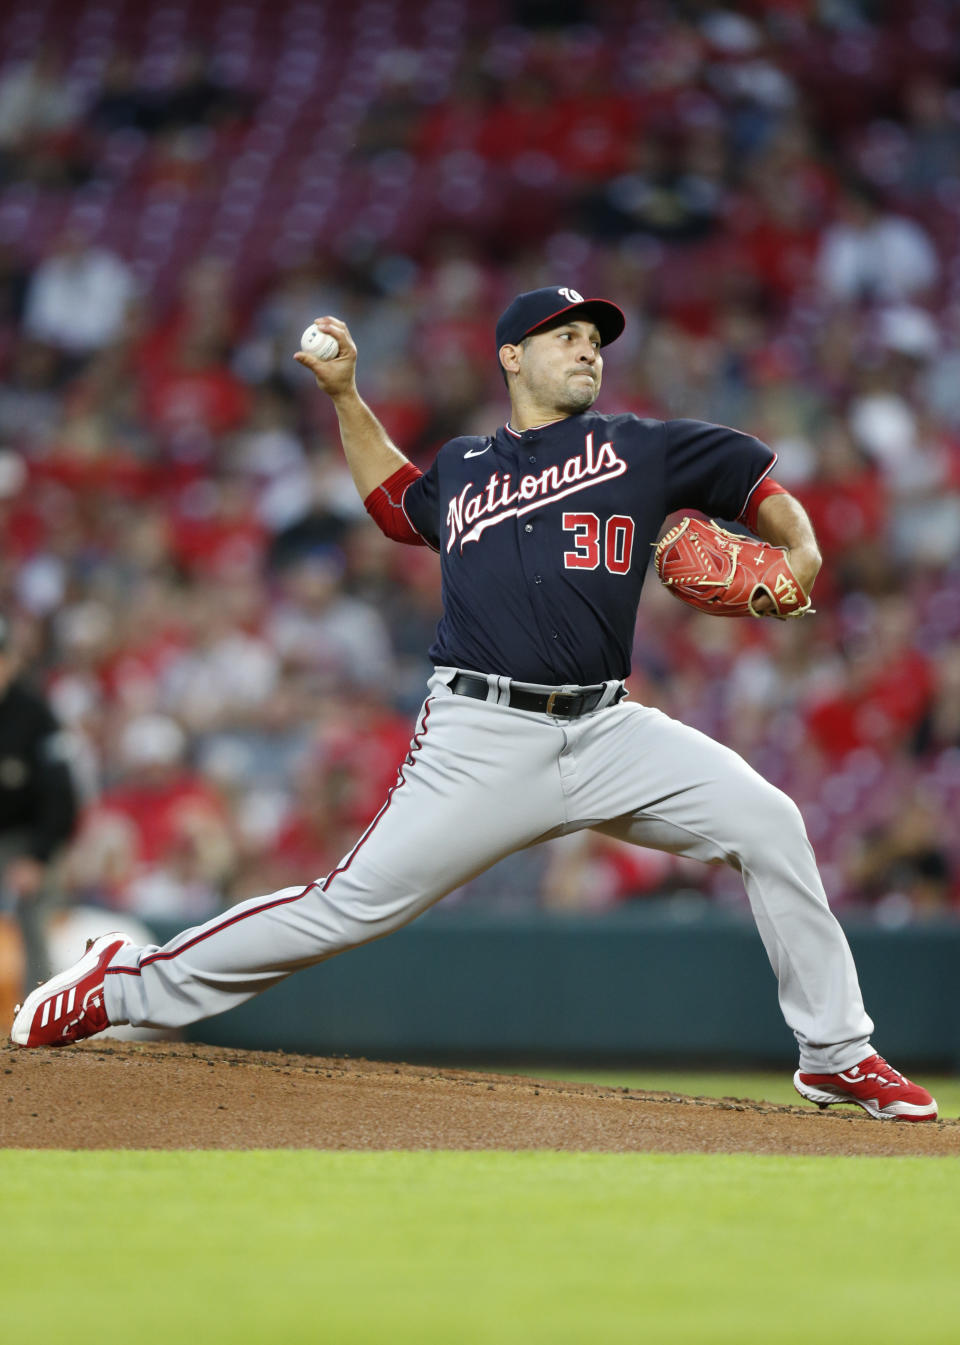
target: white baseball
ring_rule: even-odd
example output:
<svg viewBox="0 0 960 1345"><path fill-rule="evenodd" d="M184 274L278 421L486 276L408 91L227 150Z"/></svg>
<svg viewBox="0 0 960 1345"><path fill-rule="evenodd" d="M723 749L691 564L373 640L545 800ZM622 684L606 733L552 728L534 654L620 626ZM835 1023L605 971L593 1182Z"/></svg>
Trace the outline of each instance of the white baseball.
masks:
<svg viewBox="0 0 960 1345"><path fill-rule="evenodd" d="M335 358L339 354L340 348L336 338L319 328L316 324L311 324L303 333L301 337L301 350L325 361Z"/></svg>

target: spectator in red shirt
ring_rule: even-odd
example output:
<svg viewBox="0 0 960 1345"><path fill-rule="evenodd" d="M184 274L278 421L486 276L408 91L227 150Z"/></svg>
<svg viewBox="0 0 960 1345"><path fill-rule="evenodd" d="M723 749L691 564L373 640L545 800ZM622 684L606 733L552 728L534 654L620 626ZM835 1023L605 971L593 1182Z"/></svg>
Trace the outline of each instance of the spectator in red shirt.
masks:
<svg viewBox="0 0 960 1345"><path fill-rule="evenodd" d="M222 361L212 343L193 336L185 340L168 364L150 370L143 382L144 412L149 422L167 439L181 439L185 434L194 439L221 435L237 429L243 423L251 404L248 390Z"/></svg>
<svg viewBox="0 0 960 1345"><path fill-rule="evenodd" d="M74 892L98 903L132 911L140 916L203 917L220 905L220 895L233 869L234 848L220 796L185 764L186 737L177 722L164 716L149 714L130 720L121 737L120 756L123 772L119 780L88 810L69 860L68 881Z"/></svg>
<svg viewBox="0 0 960 1345"><path fill-rule="evenodd" d="M888 492L882 473L856 446L846 425L839 418L832 418L817 436L817 471L812 480L797 488L796 492L811 518L824 556L833 562L850 550L883 538L889 522L889 503Z"/></svg>
<svg viewBox="0 0 960 1345"><path fill-rule="evenodd" d="M911 644L914 617L906 599L895 595L878 604L873 631L865 638L858 639L847 652L844 684L833 694L816 701L807 713L807 728L825 756L837 762L860 748L871 748L883 755L893 754L912 744L929 709L934 687L934 674L929 658Z"/></svg>

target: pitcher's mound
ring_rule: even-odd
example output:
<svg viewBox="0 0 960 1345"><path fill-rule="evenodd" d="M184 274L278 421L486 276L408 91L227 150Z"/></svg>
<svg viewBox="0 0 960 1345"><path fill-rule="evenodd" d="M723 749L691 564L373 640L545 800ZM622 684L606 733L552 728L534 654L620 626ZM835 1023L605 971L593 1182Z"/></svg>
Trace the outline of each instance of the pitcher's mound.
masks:
<svg viewBox="0 0 960 1345"><path fill-rule="evenodd" d="M0 1147L86 1149L172 1149L195 1148L432 1149L799 1153L819 1155L960 1155L960 1120L930 1124L877 1122L855 1107L822 1113L809 1106L781 1106L733 1098L715 1099L400 1064L222 1049L182 1043L129 1043L102 1039L71 1047L27 1051L6 1044L0 1051L4 1084L0 1091Z"/></svg>

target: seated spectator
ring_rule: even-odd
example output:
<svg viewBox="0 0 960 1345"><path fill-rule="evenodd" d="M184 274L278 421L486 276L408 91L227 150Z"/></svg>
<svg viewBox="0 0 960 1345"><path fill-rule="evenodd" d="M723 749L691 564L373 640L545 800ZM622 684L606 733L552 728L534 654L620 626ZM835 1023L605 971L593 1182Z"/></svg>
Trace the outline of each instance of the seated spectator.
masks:
<svg viewBox="0 0 960 1345"><path fill-rule="evenodd" d="M957 133L956 115L951 103L956 94L942 79L924 70L916 74L904 86L902 95L911 144L905 167L903 186L914 197L942 197L960 184L960 138Z"/></svg>
<svg viewBox="0 0 960 1345"><path fill-rule="evenodd" d="M352 152L355 156L370 159L384 153L410 151L415 143L417 130L423 115L421 56L413 50L401 49L384 55L380 66L377 95L356 131Z"/></svg>
<svg viewBox="0 0 960 1345"><path fill-rule="evenodd" d="M877 908L881 918L894 923L947 915L954 907L959 895L949 852L944 840L948 823L932 797L918 796L909 800L880 826L865 833L849 865L847 877L854 896Z"/></svg>
<svg viewBox="0 0 960 1345"><path fill-rule="evenodd" d="M864 186L847 188L839 201L839 219L824 230L817 262L817 272L820 288L828 300L844 303L872 300L895 301L915 298L930 290L940 273L936 250L927 234L915 220L885 210L876 194Z"/></svg>
<svg viewBox="0 0 960 1345"><path fill-rule="evenodd" d="M834 417L815 435L816 469L813 479L797 488L797 494L810 516L824 555L831 564L843 559L846 553L884 539L889 519L889 499L887 486L879 469L857 446L846 425Z"/></svg>
<svg viewBox="0 0 960 1345"><path fill-rule="evenodd" d="M39 265L30 279L25 302L24 329L28 335L76 358L86 357L115 340L121 334L137 289L131 271L114 253L91 244L80 229L68 229L59 238L53 249Z"/></svg>
<svg viewBox="0 0 960 1345"><path fill-rule="evenodd" d="M0 147L18 146L35 133L60 130L71 124L76 114L76 97L64 79L62 52L53 46L43 45L33 58L8 68L0 78Z"/></svg>
<svg viewBox="0 0 960 1345"><path fill-rule="evenodd" d="M605 49L599 45L593 52L576 53L572 59L563 61L556 73L559 86L558 114L565 151L564 175L571 184L608 181L625 169L631 143L640 135L634 100L609 83Z"/></svg>
<svg viewBox="0 0 960 1345"><path fill-rule="evenodd" d="M891 596L877 603L872 627L862 631L847 645L843 684L836 690L815 698L806 715L807 732L829 761L839 762L861 748L871 748L882 755L892 756L911 744L928 711L934 687L932 661L911 643L916 617L905 597Z"/></svg>
<svg viewBox="0 0 960 1345"><path fill-rule="evenodd" d="M960 748L960 646L951 641L940 650L934 660L934 690L927 714L919 727L916 745L919 752L926 755Z"/></svg>
<svg viewBox="0 0 960 1345"><path fill-rule="evenodd" d="M128 910L144 918L203 919L219 906L221 894L233 870L234 850L221 799L212 788L190 770L185 763L187 738L175 720L152 714L131 719L123 730L119 750L120 777L87 812L67 861L67 882L77 898Z"/></svg>
<svg viewBox="0 0 960 1345"><path fill-rule="evenodd" d="M59 373L57 352L42 342L21 337L13 346L5 377L0 383L0 436L4 442L15 445L25 450L49 440L60 417Z"/></svg>
<svg viewBox="0 0 960 1345"><path fill-rule="evenodd" d="M634 235L647 235L673 243L701 240L715 231L726 194L722 138L701 136L679 146L661 135L642 137L629 146L624 171L604 184L597 193L586 198L583 215L584 227L602 239L617 239Z"/></svg>
<svg viewBox="0 0 960 1345"><path fill-rule="evenodd" d="M200 126L213 127L246 114L252 105L252 100L243 90L227 87L212 76L210 56L201 46L185 45L181 51L170 83L154 95L149 109L147 129L154 133Z"/></svg>
<svg viewBox="0 0 960 1345"><path fill-rule="evenodd" d="M184 572L193 577L224 578L232 574L247 574L258 569L266 549L267 531L257 514L255 490L251 482L234 473L217 478L199 476L178 493L169 511L171 555Z"/></svg>
<svg viewBox="0 0 960 1345"><path fill-rule="evenodd" d="M37 508L37 500L29 488L29 473L23 457L10 449L0 449L0 534L3 538L3 552L7 565L21 564L40 550L46 535L45 522Z"/></svg>
<svg viewBox="0 0 960 1345"><path fill-rule="evenodd" d="M505 84L496 100L488 107L477 139L476 148L480 155L522 174L532 161L542 161L542 169L551 181L559 169L558 155L562 144L559 134L561 129L560 112L551 82L539 74L526 72Z"/></svg>
<svg viewBox="0 0 960 1345"><path fill-rule="evenodd" d="M189 640L185 647L170 659L163 672L160 689L161 701L192 733L203 733L256 721L260 708L275 689L280 663L270 644L236 618L222 585L197 586L191 602Z"/></svg>
<svg viewBox="0 0 960 1345"><path fill-rule="evenodd" d="M128 575L127 600L119 610L101 599L87 599L62 606L53 627L58 669L52 680L52 691L57 695L62 686L71 702L105 713L120 713L132 716L156 709L160 703L160 687L167 667L186 647L187 632L181 595L160 579L134 580ZM107 730L101 725L94 736L104 739ZM112 758L102 764L109 775ZM130 511L143 517L143 510Z"/></svg>
<svg viewBox="0 0 960 1345"><path fill-rule="evenodd" d="M22 319L28 282L28 266L25 258L15 249L8 244L0 242L0 339L3 351Z"/></svg>
<svg viewBox="0 0 960 1345"><path fill-rule="evenodd" d="M286 815L267 844L257 847L252 856L260 885L249 893L256 896L266 886L272 890L303 883L305 875L321 876L331 871L356 840L351 823L346 823L336 814L335 781L331 780L325 789L323 780L311 777L297 793L295 805ZM245 892L248 885L245 872L241 877Z"/></svg>
<svg viewBox="0 0 960 1345"><path fill-rule="evenodd" d="M221 456L230 470L242 475L251 484L257 495L257 515L272 534L276 533L300 519L308 511L311 492L310 469L296 423L295 405L290 389L278 379L271 379L254 390L249 415L235 434L221 446Z"/></svg>
<svg viewBox="0 0 960 1345"><path fill-rule="evenodd" d="M152 94L138 83L135 63L127 50L118 50L113 52L104 71L96 97L88 108L85 117L86 124L93 130L104 135L123 130L149 131L152 127Z"/></svg>
<svg viewBox="0 0 960 1345"><path fill-rule="evenodd" d="M24 178L53 187L77 185L86 176L86 163L75 133L81 105L77 92L66 77L62 52L52 44L43 44L33 58L7 68L0 77L0 181L7 177Z"/></svg>
<svg viewBox="0 0 960 1345"><path fill-rule="evenodd" d="M832 178L817 155L812 130L796 115L781 126L769 142L745 168L746 180L733 196L729 225L737 244L737 264L760 282L765 303L776 313L788 313L796 293L809 290L820 241L820 234L832 196Z"/></svg>
<svg viewBox="0 0 960 1345"><path fill-rule="evenodd" d="M319 691L362 687L381 688L390 684L393 671L393 657L383 617L373 606L346 595L342 589L345 561L342 551L330 546L305 555L288 565L279 575L280 597L267 624L267 634L280 659Z"/></svg>
<svg viewBox="0 0 960 1345"><path fill-rule="evenodd" d="M351 524L359 520L362 504L341 456L326 447L311 455L306 489L296 502L289 500L290 505L297 504L293 518L275 530L269 546L269 561L271 569L279 571L302 558L330 546L338 546Z"/></svg>
<svg viewBox="0 0 960 1345"><path fill-rule="evenodd" d="M499 86L491 77L473 70L464 71L451 89L449 96L430 107L417 127L413 147L418 159L432 161L453 154L477 154L484 128L499 95Z"/></svg>
<svg viewBox="0 0 960 1345"><path fill-rule="evenodd" d="M169 443L172 456L194 463L209 459L213 454L215 437L237 430L244 422L249 408L249 391L223 362L216 342L199 338L185 340L169 363L146 369L141 385L144 413L154 428Z"/></svg>
<svg viewBox="0 0 960 1345"><path fill-rule="evenodd" d="M159 320L148 326L140 345L139 355L143 366L141 376L146 378L154 368L165 369L176 366L185 347L202 348L210 358L224 363L235 341L239 320L234 282L229 268L222 260L203 254L183 270L170 302L159 309Z"/></svg>

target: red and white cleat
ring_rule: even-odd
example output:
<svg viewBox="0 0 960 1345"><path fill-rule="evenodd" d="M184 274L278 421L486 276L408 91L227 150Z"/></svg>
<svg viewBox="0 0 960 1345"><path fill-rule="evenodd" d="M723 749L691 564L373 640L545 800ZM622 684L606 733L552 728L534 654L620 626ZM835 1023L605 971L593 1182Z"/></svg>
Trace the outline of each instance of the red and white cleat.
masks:
<svg viewBox="0 0 960 1345"><path fill-rule="evenodd" d="M78 1041L98 1033L110 1025L104 1006L103 983L105 970L119 949L133 942L125 934L111 933L88 942L85 954L80 960L33 991L17 1009L11 1031L11 1041L22 1047L59 1046Z"/></svg>
<svg viewBox="0 0 960 1345"><path fill-rule="evenodd" d="M901 1074L876 1054L841 1072L823 1075L795 1072L794 1085L800 1095L822 1108L839 1103L854 1103L862 1107L874 1118L913 1121L936 1121L938 1114L937 1103L930 1093Z"/></svg>

